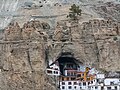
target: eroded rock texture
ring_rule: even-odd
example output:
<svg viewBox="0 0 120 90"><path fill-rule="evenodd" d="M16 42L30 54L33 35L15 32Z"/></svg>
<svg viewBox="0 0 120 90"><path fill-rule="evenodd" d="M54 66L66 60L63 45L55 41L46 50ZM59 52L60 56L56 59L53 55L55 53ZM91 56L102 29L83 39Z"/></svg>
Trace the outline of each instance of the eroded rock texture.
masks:
<svg viewBox="0 0 120 90"><path fill-rule="evenodd" d="M71 52L77 60L78 60L89 66L92 66L97 68L100 69L100 68L109 71L119 71L120 69L120 65L119 67L120 61L120 23L114 21L109 19L110 20L99 20L96 19L80 24L78 22L72 21L64 21L58 22L57 26L53 32L52 36L53 37L49 36L49 31L44 30L44 27L48 24L46 23L42 23L38 21L33 21L25 23L21 29L18 24L19 23L12 23L5 29L4 34L3 40L0 41L0 89L3 90L52 90L56 90L57 85L56 84L56 78L49 76L46 75L45 70L48 65L49 64L54 61L60 56L62 52Z"/></svg>
<svg viewBox="0 0 120 90"><path fill-rule="evenodd" d="M73 22L70 23L72 25L68 26L67 26L69 23L67 22L66 22L67 30L64 26L59 26L59 27L57 26L58 29L56 30L60 31L60 27L62 28L61 32L57 32L59 33L55 34L56 38L58 36L57 40L63 42L61 43L55 43L52 49L53 49L54 52L52 53L55 53L50 56L53 57L57 57L55 56L60 54L57 54L61 51L62 52L70 52L74 53L74 55L78 60L83 62L84 64L92 66L97 68L101 68L108 71L114 70L112 71L119 71L120 67L119 65L120 63L120 52L119 54L120 48L120 36L119 38L120 32L120 23L113 21L109 19L110 20L99 20L96 19L92 20L88 21L90 22L85 22L80 25L80 24ZM66 33L68 29L69 33L70 34L66 34L64 33L66 30ZM64 37L68 35L68 39L64 38ZM60 36L61 34L61 38L59 38ZM63 35L64 35L63 39L62 36ZM62 31L62 34L61 33Z"/></svg>
<svg viewBox="0 0 120 90"><path fill-rule="evenodd" d="M1 60L0 67L0 90L48 90L49 87L49 90L55 90L54 84L53 82L53 86L50 82L49 84L50 80L52 82L50 78L48 78L45 72L46 65L45 62L45 44L44 44L47 39L47 37L42 31L40 27L40 22L37 21L33 22L29 22L26 24L25 24L23 28L22 27L21 29L17 23L10 24L6 30L5 31L5 35L4 40L0 42L0 62Z"/></svg>

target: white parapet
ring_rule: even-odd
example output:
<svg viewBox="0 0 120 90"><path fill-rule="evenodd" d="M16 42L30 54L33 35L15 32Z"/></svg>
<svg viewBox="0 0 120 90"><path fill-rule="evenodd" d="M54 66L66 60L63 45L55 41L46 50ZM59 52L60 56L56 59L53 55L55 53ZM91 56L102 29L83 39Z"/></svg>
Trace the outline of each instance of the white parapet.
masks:
<svg viewBox="0 0 120 90"><path fill-rule="evenodd" d="M60 71L59 70L51 69L48 68L46 71L47 75L60 76Z"/></svg>

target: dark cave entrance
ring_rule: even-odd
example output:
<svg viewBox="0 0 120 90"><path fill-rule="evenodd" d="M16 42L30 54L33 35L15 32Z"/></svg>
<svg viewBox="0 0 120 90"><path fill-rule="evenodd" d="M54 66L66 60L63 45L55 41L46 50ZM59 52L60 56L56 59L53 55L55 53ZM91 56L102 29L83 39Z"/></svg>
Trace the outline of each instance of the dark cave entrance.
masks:
<svg viewBox="0 0 120 90"><path fill-rule="evenodd" d="M68 52L64 52L66 53L62 53L61 56L56 60L60 63L59 64L61 75L65 75L65 72L63 71L68 70L77 70L77 69L79 66L78 61L74 58L73 54L72 54Z"/></svg>

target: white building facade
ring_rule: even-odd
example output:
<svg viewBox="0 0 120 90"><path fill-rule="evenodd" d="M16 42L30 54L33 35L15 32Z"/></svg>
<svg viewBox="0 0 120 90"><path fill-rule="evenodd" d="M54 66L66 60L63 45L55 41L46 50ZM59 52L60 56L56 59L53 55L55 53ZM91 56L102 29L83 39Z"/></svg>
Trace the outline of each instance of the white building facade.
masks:
<svg viewBox="0 0 120 90"><path fill-rule="evenodd" d="M59 66L55 63L54 63L50 65L49 68L46 69L46 74L56 76L60 76L60 71Z"/></svg>
<svg viewBox="0 0 120 90"><path fill-rule="evenodd" d="M105 78L105 75L103 74L97 74L95 79L94 79L92 83L90 83L88 87L89 89L87 90L120 90L120 79L118 78Z"/></svg>

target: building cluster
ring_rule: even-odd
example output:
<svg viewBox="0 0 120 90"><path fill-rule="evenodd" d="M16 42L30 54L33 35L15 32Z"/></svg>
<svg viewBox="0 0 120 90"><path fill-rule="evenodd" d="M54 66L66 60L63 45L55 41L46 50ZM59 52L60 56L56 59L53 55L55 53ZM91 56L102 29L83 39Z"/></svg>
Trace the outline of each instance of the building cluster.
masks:
<svg viewBox="0 0 120 90"><path fill-rule="evenodd" d="M52 75L57 77L58 79L57 78L58 88L61 90L120 90L120 79L118 78L114 78L106 77L105 74L101 73L96 70L94 69L96 68L91 68L79 63L72 58L68 58L64 57L65 58L61 57L63 58L58 59L58 62L57 60L48 67L46 71L48 75ZM72 60L69 60L70 59Z"/></svg>

